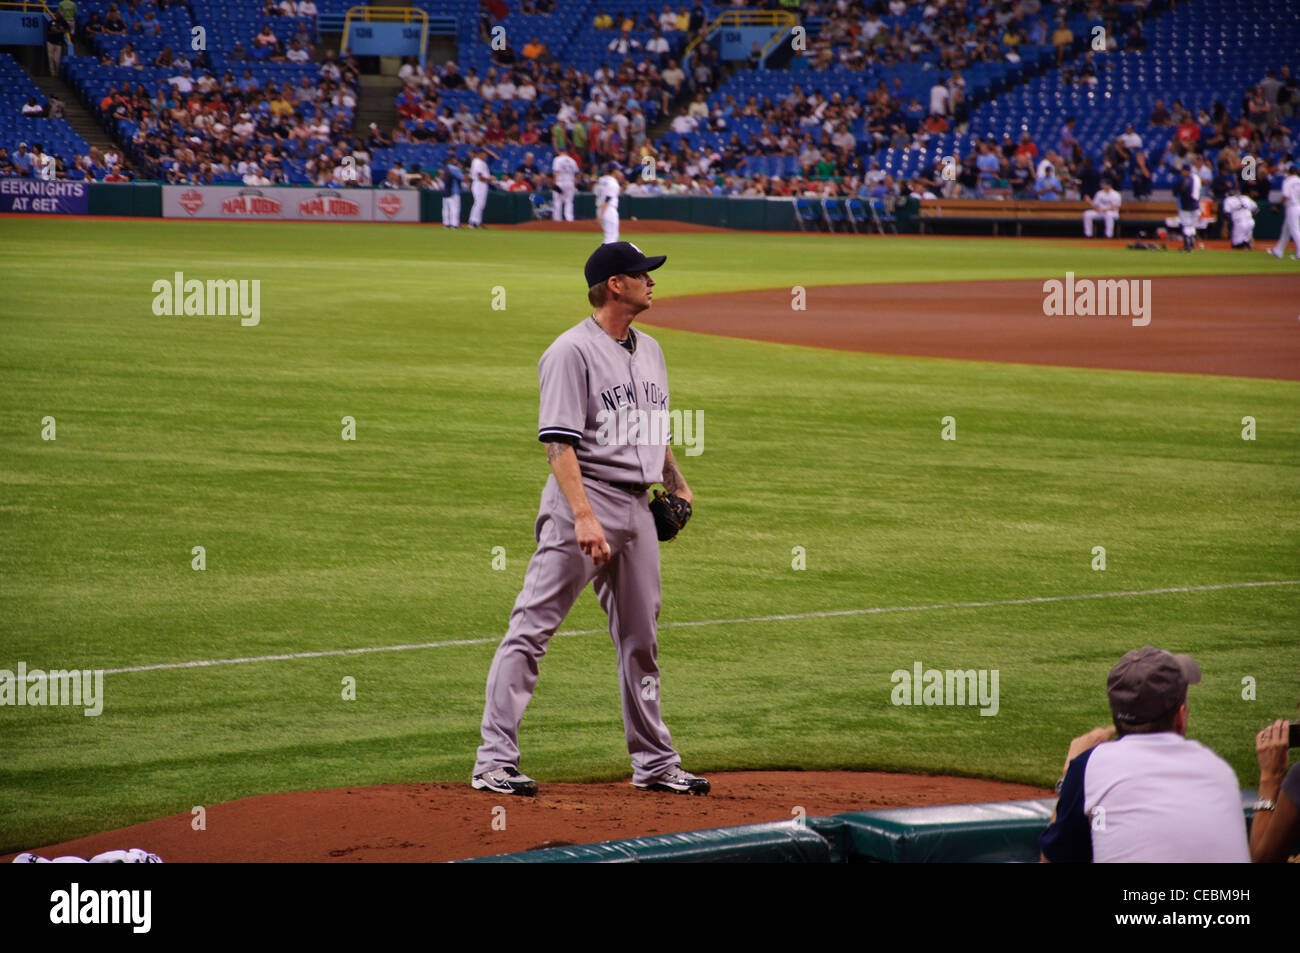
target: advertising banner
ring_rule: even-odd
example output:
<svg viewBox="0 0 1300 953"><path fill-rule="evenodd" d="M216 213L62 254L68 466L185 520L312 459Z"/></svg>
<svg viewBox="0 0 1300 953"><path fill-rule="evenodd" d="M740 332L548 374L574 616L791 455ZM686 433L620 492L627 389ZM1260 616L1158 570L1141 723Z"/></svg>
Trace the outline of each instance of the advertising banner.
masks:
<svg viewBox="0 0 1300 953"><path fill-rule="evenodd" d="M163 187L163 216L167 218L246 220L359 222L419 222L419 190L391 190L232 186L193 186L169 185Z"/></svg>
<svg viewBox="0 0 1300 953"><path fill-rule="evenodd" d="M48 181L6 177L0 179L0 212L28 212L58 214L88 214L89 187L86 182Z"/></svg>

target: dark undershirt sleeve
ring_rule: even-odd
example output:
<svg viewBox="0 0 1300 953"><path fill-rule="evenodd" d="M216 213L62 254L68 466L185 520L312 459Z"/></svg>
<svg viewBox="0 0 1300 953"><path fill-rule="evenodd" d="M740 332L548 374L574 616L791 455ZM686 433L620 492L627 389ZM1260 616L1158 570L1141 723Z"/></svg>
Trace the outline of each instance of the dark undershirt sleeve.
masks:
<svg viewBox="0 0 1300 953"><path fill-rule="evenodd" d="M1089 819L1084 811L1085 796L1084 787L1084 776L1087 762L1094 749L1089 749L1075 758L1068 767L1057 804L1056 819L1037 840L1041 853L1052 863L1091 863L1093 859Z"/></svg>
<svg viewBox="0 0 1300 953"><path fill-rule="evenodd" d="M1300 761L1297 764L1292 766L1281 784L1281 791L1287 795L1298 808L1300 808Z"/></svg>

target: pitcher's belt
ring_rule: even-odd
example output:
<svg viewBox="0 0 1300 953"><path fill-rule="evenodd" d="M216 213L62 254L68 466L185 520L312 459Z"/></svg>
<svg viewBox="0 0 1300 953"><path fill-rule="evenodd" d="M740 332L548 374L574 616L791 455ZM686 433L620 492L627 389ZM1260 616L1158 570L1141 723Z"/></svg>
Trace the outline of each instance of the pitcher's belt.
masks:
<svg viewBox="0 0 1300 953"><path fill-rule="evenodd" d="M645 494L650 488L650 484L643 484L612 481L594 478L616 488L635 495Z"/></svg>

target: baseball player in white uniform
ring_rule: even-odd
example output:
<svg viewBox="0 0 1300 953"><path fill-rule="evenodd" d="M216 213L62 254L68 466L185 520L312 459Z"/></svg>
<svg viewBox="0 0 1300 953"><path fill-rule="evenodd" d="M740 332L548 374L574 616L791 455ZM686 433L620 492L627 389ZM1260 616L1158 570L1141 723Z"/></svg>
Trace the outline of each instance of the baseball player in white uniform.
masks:
<svg viewBox="0 0 1300 953"><path fill-rule="evenodd" d="M576 177L579 172L579 166L571 156L564 152L558 152L553 160L552 169L555 186L555 194L553 212L553 221L574 221L574 198L576 191Z"/></svg>
<svg viewBox="0 0 1300 953"><path fill-rule="evenodd" d="M1280 260L1284 255L1289 240L1295 244L1298 253L1291 256L1293 260L1300 259L1300 173L1293 167L1284 180L1281 189L1284 208L1284 220L1277 244L1268 252Z"/></svg>
<svg viewBox="0 0 1300 953"><path fill-rule="evenodd" d="M1105 236L1113 239L1115 225L1117 221L1122 200L1120 194L1114 189L1110 180L1106 178L1101 187L1090 200L1092 207L1083 212L1083 228L1085 237L1092 238L1094 222L1100 217L1104 220Z"/></svg>
<svg viewBox="0 0 1300 953"><path fill-rule="evenodd" d="M474 151L470 169L472 204L468 221L469 226L473 228L481 228L484 210L486 205L490 178L490 171L486 160L487 150L480 148Z"/></svg>
<svg viewBox="0 0 1300 953"><path fill-rule="evenodd" d="M1234 178L1230 193L1223 202L1223 212L1231 220L1231 244L1233 248L1244 249L1253 248L1253 231L1255 224L1254 214L1258 209L1257 204L1249 197L1239 193Z"/></svg>
<svg viewBox="0 0 1300 953"><path fill-rule="evenodd" d="M442 173L442 186L443 196L441 210L443 226L449 228L460 228L461 200L461 191L463 179L463 172L454 156L448 157Z"/></svg>
<svg viewBox="0 0 1300 953"><path fill-rule="evenodd" d="M597 180L594 190L597 206L597 213L604 235L604 244L619 242L619 217L618 208L621 182L625 181L620 170L611 169Z"/></svg>
<svg viewBox="0 0 1300 953"><path fill-rule="evenodd" d="M472 777L473 788L501 794L536 795L537 783L519 771L518 729L538 679L539 664L551 638L589 582L609 619L609 630L616 649L626 741L633 766L632 784L640 789L708 794L709 781L683 771L660 713L660 672L657 662L657 620L661 604L659 535L648 502L648 488L657 481L689 503L692 495L674 459L664 427L637 428L634 441L632 420L668 413L669 394L664 354L655 339L630 327L634 317L650 307L654 281L649 274L663 264L666 256L647 257L630 242L602 244L588 259L584 272L594 313L559 336L539 361L540 403L538 439L544 443L552 472L543 491L535 528L537 546L488 675L480 745ZM610 439L610 417L627 421L624 440Z"/></svg>

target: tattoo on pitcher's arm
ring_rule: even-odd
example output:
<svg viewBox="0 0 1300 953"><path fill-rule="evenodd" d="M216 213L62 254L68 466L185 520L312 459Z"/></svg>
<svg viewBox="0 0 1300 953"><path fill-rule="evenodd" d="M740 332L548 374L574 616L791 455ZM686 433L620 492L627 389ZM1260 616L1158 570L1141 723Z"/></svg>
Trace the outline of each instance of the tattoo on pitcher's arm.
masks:
<svg viewBox="0 0 1300 953"><path fill-rule="evenodd" d="M666 491L679 496L682 490L688 489L686 482L679 469L673 456L671 449L666 449L662 483Z"/></svg>
<svg viewBox="0 0 1300 953"><path fill-rule="evenodd" d="M546 441L545 444L548 463L553 463L568 450L571 450L571 445L562 441Z"/></svg>

